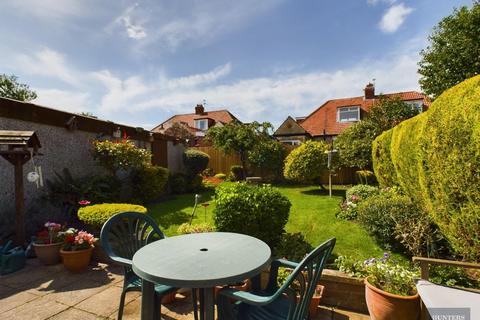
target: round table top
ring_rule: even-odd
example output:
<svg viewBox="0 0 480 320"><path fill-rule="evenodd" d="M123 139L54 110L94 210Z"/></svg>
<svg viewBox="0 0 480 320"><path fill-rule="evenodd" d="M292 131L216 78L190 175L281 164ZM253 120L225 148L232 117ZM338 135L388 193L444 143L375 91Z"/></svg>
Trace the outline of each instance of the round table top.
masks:
<svg viewBox="0 0 480 320"><path fill-rule="evenodd" d="M145 246L136 252L133 258L133 271L143 279L156 283L177 287L200 288L207 288L219 285L233 284L255 276L269 264L271 256L271 251L268 245L259 239L242 234L217 232L190 234L172 237L157 241Z"/></svg>

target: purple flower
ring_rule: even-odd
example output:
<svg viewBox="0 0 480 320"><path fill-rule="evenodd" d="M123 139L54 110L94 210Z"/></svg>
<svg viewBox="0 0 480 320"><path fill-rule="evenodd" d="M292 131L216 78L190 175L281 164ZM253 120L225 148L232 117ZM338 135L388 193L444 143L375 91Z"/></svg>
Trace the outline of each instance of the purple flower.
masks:
<svg viewBox="0 0 480 320"><path fill-rule="evenodd" d="M390 254L386 252L383 254L383 257L384 259L388 259L390 256Z"/></svg>

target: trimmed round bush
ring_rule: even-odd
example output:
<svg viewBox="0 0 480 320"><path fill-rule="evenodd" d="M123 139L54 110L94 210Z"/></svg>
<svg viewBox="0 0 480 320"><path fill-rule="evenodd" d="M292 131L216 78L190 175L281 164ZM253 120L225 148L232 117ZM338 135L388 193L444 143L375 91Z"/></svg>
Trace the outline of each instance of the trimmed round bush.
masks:
<svg viewBox="0 0 480 320"><path fill-rule="evenodd" d="M236 183L228 185L220 185L216 190L214 216L214 220L217 231L243 233L261 239L273 248L279 243L286 224L288 220L291 204L289 200L277 190L269 185L255 186L249 185L245 183Z"/></svg>
<svg viewBox="0 0 480 320"><path fill-rule="evenodd" d="M421 115L410 119L376 139L373 154L376 174L381 184L385 186L397 184L417 203L423 206L457 253L470 260L480 260L480 99L480 76L476 76L446 91L435 100L428 111ZM385 169L393 166L394 170L389 179L383 179ZM393 135L390 142L384 136Z"/></svg>
<svg viewBox="0 0 480 320"><path fill-rule="evenodd" d="M397 183L396 171L391 158L391 143L393 132L393 130L389 130L384 132L373 141L372 146L372 159L373 167L377 180L381 186L388 187L395 186Z"/></svg>
<svg viewBox="0 0 480 320"><path fill-rule="evenodd" d="M148 202L157 198L165 192L165 188L168 181L169 174L169 170L165 168L158 166L147 166L136 170L132 173L133 191L134 196L144 202Z"/></svg>
<svg viewBox="0 0 480 320"><path fill-rule="evenodd" d="M193 176L202 173L207 167L210 159L209 155L201 151L193 149L189 149L184 152L183 156L183 160L187 174Z"/></svg>
<svg viewBox="0 0 480 320"><path fill-rule="evenodd" d="M200 191L203 187L203 180L202 176L198 175L196 175L192 177L187 177L187 191L190 192L196 192Z"/></svg>
<svg viewBox="0 0 480 320"><path fill-rule="evenodd" d="M303 143L289 154L285 159L284 174L286 179L294 181L310 183L314 182L320 177L324 170L327 170L327 160L328 156L324 153L329 147L326 143L310 140Z"/></svg>
<svg viewBox="0 0 480 320"><path fill-rule="evenodd" d="M102 227L105 222L111 217L116 214L124 212L137 212L145 214L147 213L147 209L141 205L137 205L121 203L106 203L102 204L98 204L82 207L78 211L78 218L87 224L91 225L95 227Z"/></svg>

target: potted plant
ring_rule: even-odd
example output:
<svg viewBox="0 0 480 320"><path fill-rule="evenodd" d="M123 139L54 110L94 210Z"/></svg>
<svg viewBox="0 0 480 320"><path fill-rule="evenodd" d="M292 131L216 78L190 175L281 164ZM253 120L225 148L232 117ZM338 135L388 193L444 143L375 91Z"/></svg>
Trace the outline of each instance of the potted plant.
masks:
<svg viewBox="0 0 480 320"><path fill-rule="evenodd" d="M324 286L317 284L313 295L309 305L309 318L314 317L318 312L318 307L320 303L324 290ZM280 288L286 280L293 270L288 268L279 268L277 278L277 284ZM290 287L294 290L298 292L300 291L301 285L297 277L297 279L293 281ZM308 281L307 275L304 271L304 278ZM300 298L300 295L297 293L297 302Z"/></svg>
<svg viewBox="0 0 480 320"><path fill-rule="evenodd" d="M382 258L378 259L372 258L364 262L367 275L365 279L365 293L367 306L372 319L379 320L395 319L398 320L414 320L419 318L420 312L420 300L413 281L415 273L402 266L390 261L389 256L386 252Z"/></svg>
<svg viewBox="0 0 480 320"><path fill-rule="evenodd" d="M63 243L63 237L60 231L62 230L62 225L54 222L46 222L42 231L38 232L36 237L33 243L34 250L37 257L43 264L48 265L52 265L58 263L60 260L60 249Z"/></svg>
<svg viewBox="0 0 480 320"><path fill-rule="evenodd" d="M92 254L94 247L93 245L96 240L93 235L85 231L79 231L73 228L71 228L64 232L65 236L65 241L60 251L63 263L66 269L72 272L81 272L85 270L90 262Z"/></svg>

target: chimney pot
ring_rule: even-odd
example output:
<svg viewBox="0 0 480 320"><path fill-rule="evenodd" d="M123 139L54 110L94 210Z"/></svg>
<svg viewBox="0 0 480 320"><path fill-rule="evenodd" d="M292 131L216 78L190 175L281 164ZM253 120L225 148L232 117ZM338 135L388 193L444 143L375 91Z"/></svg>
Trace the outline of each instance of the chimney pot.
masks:
<svg viewBox="0 0 480 320"><path fill-rule="evenodd" d="M375 88L374 84L370 83L368 83L365 88L364 91L364 98L367 99L374 99L375 97Z"/></svg>
<svg viewBox="0 0 480 320"><path fill-rule="evenodd" d="M204 108L202 104L197 104L195 108L195 114L200 115L204 114Z"/></svg>

